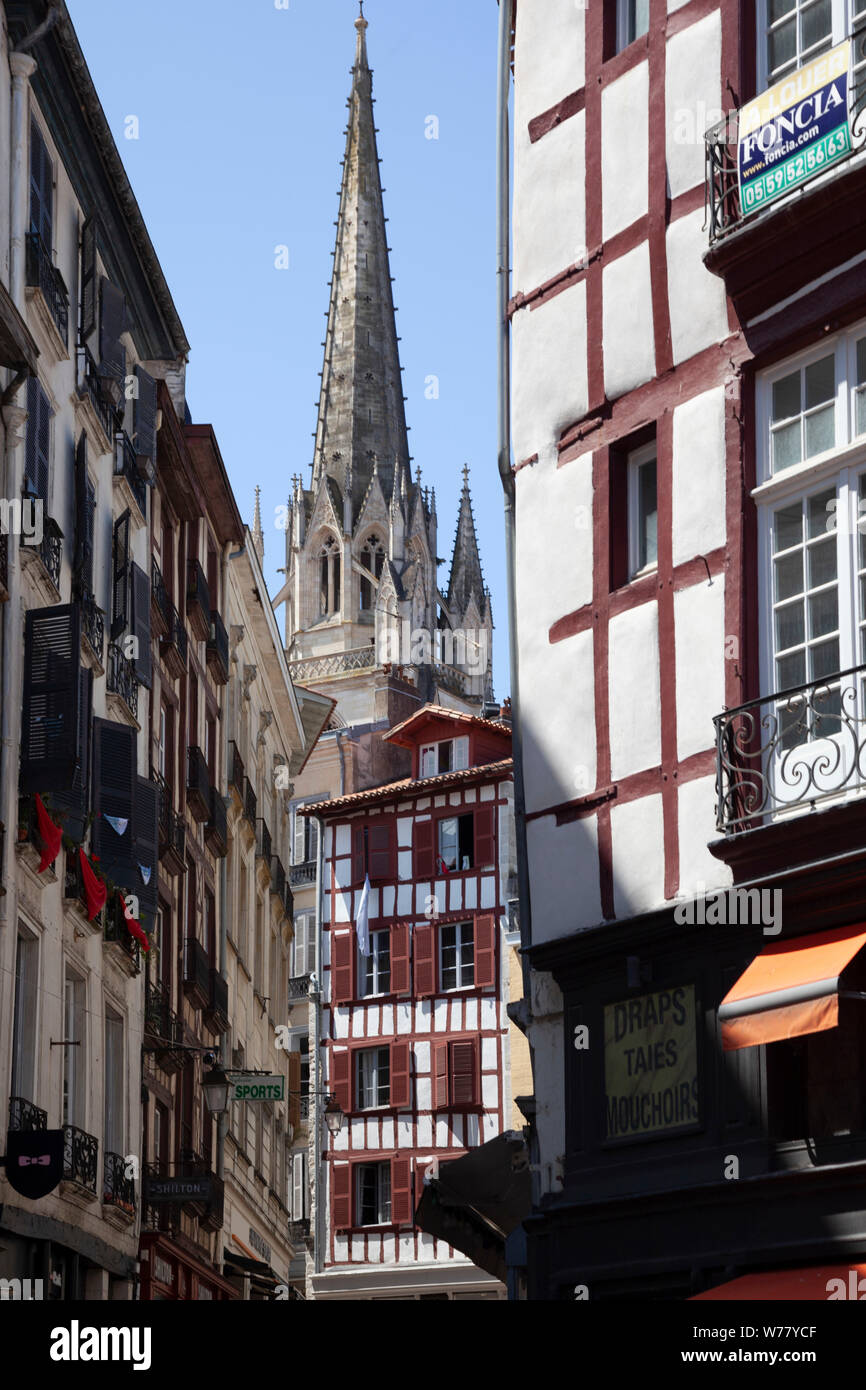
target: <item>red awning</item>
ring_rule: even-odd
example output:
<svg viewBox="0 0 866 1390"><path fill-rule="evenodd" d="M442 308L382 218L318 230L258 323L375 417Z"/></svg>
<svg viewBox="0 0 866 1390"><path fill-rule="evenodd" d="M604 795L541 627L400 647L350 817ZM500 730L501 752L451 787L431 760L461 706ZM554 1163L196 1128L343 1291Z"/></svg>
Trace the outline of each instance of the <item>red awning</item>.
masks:
<svg viewBox="0 0 866 1390"><path fill-rule="evenodd" d="M722 1001L719 1010L724 1051L787 1039L833 1028L838 1024L838 996L841 974L866 943L866 924L860 923L771 944L755 958Z"/></svg>
<svg viewBox="0 0 866 1390"><path fill-rule="evenodd" d="M693 1297L689 1301L820 1301L857 1300L859 1281L866 1276L866 1264L852 1264L841 1266L822 1266L761 1272L742 1276Z"/></svg>

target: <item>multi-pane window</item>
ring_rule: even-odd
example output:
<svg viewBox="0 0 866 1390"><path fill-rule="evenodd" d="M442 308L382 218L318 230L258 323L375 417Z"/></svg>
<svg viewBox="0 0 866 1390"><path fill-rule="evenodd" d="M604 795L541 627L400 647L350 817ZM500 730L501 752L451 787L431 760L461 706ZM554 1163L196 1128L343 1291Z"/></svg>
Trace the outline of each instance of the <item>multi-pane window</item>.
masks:
<svg viewBox="0 0 866 1390"><path fill-rule="evenodd" d="M390 993L391 987L390 954L390 930L383 930L370 933L370 953L366 956L359 954L359 977L361 998Z"/></svg>
<svg viewBox="0 0 866 1390"><path fill-rule="evenodd" d="M474 866L474 813L469 813L458 816L441 818L438 823L438 860L437 871L458 872L470 869Z"/></svg>
<svg viewBox="0 0 866 1390"><path fill-rule="evenodd" d="M356 1085L357 1107L362 1110L388 1106L390 1099L390 1048L386 1046L359 1051L356 1055Z"/></svg>
<svg viewBox="0 0 866 1390"><path fill-rule="evenodd" d="M630 578L657 565L657 467L656 446L653 442L631 452L628 457L628 513L629 571Z"/></svg>
<svg viewBox="0 0 866 1390"><path fill-rule="evenodd" d="M440 930L440 983L443 991L463 988L474 985L474 928L472 922L443 926Z"/></svg>
<svg viewBox="0 0 866 1390"><path fill-rule="evenodd" d="M762 15L760 25L762 40L760 58L763 86L771 86L820 56L851 33L857 17L866 13L866 0L760 0Z"/></svg>
<svg viewBox="0 0 866 1390"><path fill-rule="evenodd" d="M798 368L773 382L770 426L772 470L776 473L832 448L835 442L836 386L836 355L832 352Z"/></svg>
<svg viewBox="0 0 866 1390"><path fill-rule="evenodd" d="M315 912L309 909L295 913L294 924L294 932L291 953L290 974L293 979L312 973L315 969Z"/></svg>
<svg viewBox="0 0 866 1390"><path fill-rule="evenodd" d="M423 746L420 751L419 774L421 778L468 768L469 739L467 735L457 739L447 740Z"/></svg>
<svg viewBox="0 0 866 1390"><path fill-rule="evenodd" d="M391 1163L357 1164L355 1171L356 1193L356 1226L367 1226L389 1224L391 1220Z"/></svg>
<svg viewBox="0 0 866 1390"><path fill-rule="evenodd" d="M647 33L649 25L649 0L617 0L616 11L616 51L620 52L638 38Z"/></svg>

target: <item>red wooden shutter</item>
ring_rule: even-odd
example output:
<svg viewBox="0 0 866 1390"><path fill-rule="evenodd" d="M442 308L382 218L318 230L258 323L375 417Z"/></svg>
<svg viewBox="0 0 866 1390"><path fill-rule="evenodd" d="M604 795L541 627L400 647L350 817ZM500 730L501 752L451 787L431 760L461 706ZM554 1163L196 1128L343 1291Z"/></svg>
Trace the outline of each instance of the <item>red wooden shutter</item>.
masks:
<svg viewBox="0 0 866 1390"><path fill-rule="evenodd" d="M349 931L332 937L331 984L331 1003L336 1005L348 1002L353 996L353 948L354 934Z"/></svg>
<svg viewBox="0 0 866 1390"><path fill-rule="evenodd" d="M390 933L390 986L391 992L399 994L409 993L411 989L409 943L409 924L402 923L392 926Z"/></svg>
<svg viewBox="0 0 866 1390"><path fill-rule="evenodd" d="M433 1047L433 1101L434 1109L439 1110L447 1108L448 1102L449 1062L447 1042L434 1042Z"/></svg>
<svg viewBox="0 0 866 1390"><path fill-rule="evenodd" d="M365 857L364 828L356 828L353 832L352 879L353 884L364 884L366 871Z"/></svg>
<svg viewBox="0 0 866 1390"><path fill-rule="evenodd" d="M346 1164L332 1166L333 1191L332 1202L332 1221L335 1229L345 1229L351 1226L351 1165Z"/></svg>
<svg viewBox="0 0 866 1390"><path fill-rule="evenodd" d="M455 1107L470 1107L478 1104L477 1065L477 1039L466 1039L450 1043L450 1104Z"/></svg>
<svg viewBox="0 0 866 1390"><path fill-rule="evenodd" d="M478 808L475 813L474 835L475 843L474 867L478 869L495 865L495 809L493 805L488 804Z"/></svg>
<svg viewBox="0 0 866 1390"><path fill-rule="evenodd" d="M474 924L474 982L477 987L494 988L496 981L496 918L492 914L476 917Z"/></svg>
<svg viewBox="0 0 866 1390"><path fill-rule="evenodd" d="M414 980L415 994L419 997L429 997L435 993L436 985L435 954L435 928L431 925L417 925L414 930Z"/></svg>
<svg viewBox="0 0 866 1390"><path fill-rule="evenodd" d="M354 1108L352 1103L351 1066L352 1053L347 1049L332 1050L331 1057L332 1067L330 1088L344 1113L348 1113Z"/></svg>
<svg viewBox="0 0 866 1390"><path fill-rule="evenodd" d="M432 820L415 822L414 831L414 878L431 879L434 873L434 824Z"/></svg>
<svg viewBox="0 0 866 1390"><path fill-rule="evenodd" d="M413 1224L414 1213L410 1159L394 1158L392 1162L391 1183L392 1192L391 1205L392 1224L403 1225Z"/></svg>
<svg viewBox="0 0 866 1390"><path fill-rule="evenodd" d="M368 843L369 853L369 874L371 882L385 880L393 876L392 853L391 854L394 826L390 823L370 826Z"/></svg>
<svg viewBox="0 0 866 1390"><path fill-rule="evenodd" d="M408 1042L396 1041L391 1044L390 1069L390 1107L405 1109L411 1107L410 1048Z"/></svg>

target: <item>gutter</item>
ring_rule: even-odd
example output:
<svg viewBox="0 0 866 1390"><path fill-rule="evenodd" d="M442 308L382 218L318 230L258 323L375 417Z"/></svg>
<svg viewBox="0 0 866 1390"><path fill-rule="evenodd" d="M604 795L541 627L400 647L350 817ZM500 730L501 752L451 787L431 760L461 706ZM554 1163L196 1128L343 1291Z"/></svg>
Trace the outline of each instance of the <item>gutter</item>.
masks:
<svg viewBox="0 0 866 1390"><path fill-rule="evenodd" d="M321 1139L324 1108L322 1102L323 1082L320 1035L321 1031L322 987L322 922L324 846L325 825L322 817L314 816L318 828L317 843L315 944L315 972L316 988L310 995L313 1005L313 1034L312 1038L314 1119L312 1171L308 1170L308 1182L315 1194L314 1241L314 1273L322 1273L324 1261L324 1221L326 1189L321 1159Z"/></svg>
<svg viewBox="0 0 866 1390"><path fill-rule="evenodd" d="M219 967L223 979L227 977L227 856L223 855L220 861ZM228 1114L224 1112L218 1116L217 1143L217 1177L224 1179L226 1137L228 1126ZM227 693L230 686L223 687L222 734L222 780L225 779L228 766L229 698ZM223 610L228 615L228 562L231 542L225 542L220 559L220 590L223 601ZM218 790L217 794L222 797L224 804L229 805L231 799ZM223 1062L231 1060L230 1054Z"/></svg>

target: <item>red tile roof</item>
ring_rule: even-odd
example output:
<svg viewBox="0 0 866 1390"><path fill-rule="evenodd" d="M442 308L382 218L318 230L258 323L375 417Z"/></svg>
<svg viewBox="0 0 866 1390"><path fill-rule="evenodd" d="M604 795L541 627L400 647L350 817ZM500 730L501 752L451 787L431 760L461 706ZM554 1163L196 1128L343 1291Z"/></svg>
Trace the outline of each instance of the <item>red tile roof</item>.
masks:
<svg viewBox="0 0 866 1390"><path fill-rule="evenodd" d="M394 735L404 734L415 726L430 719L441 718L458 722L468 726L506 735L511 739L513 727L508 723L499 720L483 718L479 716L437 705L428 702L406 719L389 730L383 737L388 741L400 742Z"/></svg>
<svg viewBox="0 0 866 1390"><path fill-rule="evenodd" d="M509 758L494 763L477 765L471 768L453 771L421 779L408 778L376 788L346 795L335 799L297 806L297 814L331 816L345 809L352 809L381 802L432 793L442 792L471 782L484 783L510 776L513 769L513 760Z"/></svg>

